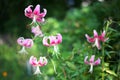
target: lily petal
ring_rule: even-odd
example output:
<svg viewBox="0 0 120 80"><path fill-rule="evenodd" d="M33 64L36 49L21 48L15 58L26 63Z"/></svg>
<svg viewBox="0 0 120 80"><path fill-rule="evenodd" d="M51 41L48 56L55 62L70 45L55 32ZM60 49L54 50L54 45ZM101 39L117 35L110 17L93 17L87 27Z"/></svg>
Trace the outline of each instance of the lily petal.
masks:
<svg viewBox="0 0 120 80"><path fill-rule="evenodd" d="M94 61L95 55L92 55L89 61L91 62L89 63L93 63Z"/></svg>
<svg viewBox="0 0 120 80"><path fill-rule="evenodd" d="M107 41L108 39L109 38L105 38L105 33L106 35L105 31L105 29L99 37L99 39L103 42Z"/></svg>
<svg viewBox="0 0 120 80"><path fill-rule="evenodd" d="M105 37L105 33L106 35L105 31L106 30L104 30L101 35L103 37Z"/></svg>
<svg viewBox="0 0 120 80"><path fill-rule="evenodd" d="M31 7L33 7L33 5L29 5L26 9L25 7L24 13L25 11L25 16L30 18L34 17L32 15L32 11Z"/></svg>
<svg viewBox="0 0 120 80"><path fill-rule="evenodd" d="M45 9L43 9L43 12L38 15L41 17L45 17L46 13L47 15L47 10Z"/></svg>
<svg viewBox="0 0 120 80"><path fill-rule="evenodd" d="M17 43L22 46L24 41L24 37L21 37L17 39Z"/></svg>
<svg viewBox="0 0 120 80"><path fill-rule="evenodd" d="M39 66L45 66L47 63L48 62L46 58L44 57L40 57L39 61L38 62Z"/></svg>
<svg viewBox="0 0 120 80"><path fill-rule="evenodd" d="M56 43L56 36L49 36L50 41L50 45L53 45L53 47Z"/></svg>
<svg viewBox="0 0 120 80"><path fill-rule="evenodd" d="M89 72L92 73L93 71L93 65L90 65L90 67Z"/></svg>
<svg viewBox="0 0 120 80"><path fill-rule="evenodd" d="M100 42L97 37L95 40L94 46L93 44L93 48L95 45L98 49L99 51L101 49L100 44Z"/></svg>
<svg viewBox="0 0 120 80"><path fill-rule="evenodd" d="M29 48L33 46L33 40L31 39L25 39L23 42L23 46L28 47Z"/></svg>
<svg viewBox="0 0 120 80"><path fill-rule="evenodd" d="M37 5L36 6L33 12L34 15L39 15L40 13L40 5L39 4Z"/></svg>
<svg viewBox="0 0 120 80"><path fill-rule="evenodd" d="M94 63L94 65L96 65L100 64L101 61L99 57Z"/></svg>
<svg viewBox="0 0 120 80"><path fill-rule="evenodd" d="M45 36L43 39L43 45L48 46L50 46L49 42L48 44L49 37Z"/></svg>
<svg viewBox="0 0 120 80"><path fill-rule="evenodd" d="M98 34L96 30L93 30L94 36L94 37L98 37Z"/></svg>
<svg viewBox="0 0 120 80"><path fill-rule="evenodd" d="M57 44L61 43L62 41L62 35L61 34L57 34L56 38L57 40Z"/></svg>
<svg viewBox="0 0 120 80"><path fill-rule="evenodd" d="M37 66L38 64L36 57L32 56L31 56L29 60L29 63L33 66Z"/></svg>
<svg viewBox="0 0 120 80"><path fill-rule="evenodd" d="M86 33L85 36L86 37L88 42L93 43L95 40L96 39L89 37Z"/></svg>
<svg viewBox="0 0 120 80"><path fill-rule="evenodd" d="M88 60L87 62L88 57L87 55L84 60L85 64L89 64Z"/></svg>

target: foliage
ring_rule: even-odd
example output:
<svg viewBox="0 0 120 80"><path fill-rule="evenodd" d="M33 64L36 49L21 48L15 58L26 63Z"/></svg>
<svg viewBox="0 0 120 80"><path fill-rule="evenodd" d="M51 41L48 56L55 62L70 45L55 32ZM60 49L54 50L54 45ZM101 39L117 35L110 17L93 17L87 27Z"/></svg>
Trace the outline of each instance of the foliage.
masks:
<svg viewBox="0 0 120 80"><path fill-rule="evenodd" d="M102 60L102 51L97 51L97 49L92 47L86 40L85 35L86 33L92 35L93 33L93 29L97 29L98 32L102 32L105 27L107 22L105 22L104 18L112 17L113 19L112 23L110 24L108 29L107 32L107 37L109 37L109 39L105 45L105 55L104 70L105 80L119 80L120 72L119 74L120 68L120 54L119 56L120 50L120 43L119 39L120 35L120 24L118 15L119 13L119 7L115 4L119 4L117 0L116 1L101 3L95 2L90 6L86 7L82 7L77 9L76 8L68 11L67 12L64 19L63 20L57 19L53 17L48 17L45 23L45 24L42 25L42 29L45 34L46 35L50 35L55 34L59 32L63 35L63 40L62 44L59 45L61 55L60 59L58 59L50 54L52 49L45 49L47 48L42 45L42 39L38 38L35 40L35 44L32 49L28 50L29 54L28 56L22 56L16 52L20 47L16 45L12 44L14 45L11 47L5 44L4 45L0 45L0 75L0 79L5 80L11 79L14 80L21 80L21 78L25 78L22 80L31 80L35 79L42 80L101 80L102 73L102 69L101 65L94 67L94 71L92 75L88 72L89 68L89 66L85 65L84 62L84 57L88 55L90 56L94 54L96 55L96 60L99 56ZM29 58L33 53L36 56L47 55L48 60L49 62L47 66L44 67L46 68L41 68L43 72L43 74L39 76L32 75L32 69L27 67L27 62ZM20 30L17 29L15 21L18 21L16 16L11 18L15 20L10 20L4 25L9 26L10 26L14 25L16 27L14 28L15 30L13 31ZM53 58L57 70L57 74L55 74L53 67L52 62L49 56ZM3 72L7 72L7 76L3 76ZM62 13L56 12L56 16L61 14ZM23 27L27 22L26 23L18 25ZM116 12L113 13L114 8ZM113 3L110 6L109 3ZM31 34L28 31L27 34ZM25 27L21 32L24 31ZM13 15L13 13L10 14ZM24 20L23 17L22 20ZM31 36L33 36L32 33ZM49 50L48 51L48 52L45 51ZM26 30L25 33L26 35ZM47 54L50 53L49 55Z"/></svg>

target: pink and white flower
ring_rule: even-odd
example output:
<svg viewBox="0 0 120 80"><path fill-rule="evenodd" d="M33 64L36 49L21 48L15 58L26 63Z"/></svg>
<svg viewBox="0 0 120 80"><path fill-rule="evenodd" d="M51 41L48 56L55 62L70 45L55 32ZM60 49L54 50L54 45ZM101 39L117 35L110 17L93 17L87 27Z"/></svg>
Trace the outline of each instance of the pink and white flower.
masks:
<svg viewBox="0 0 120 80"><path fill-rule="evenodd" d="M31 56L29 60L29 63L34 67L36 67L36 69L34 73L35 74L41 74L41 72L39 68L40 67L47 65L48 61L47 61L46 57L40 57L38 61L37 62L37 58L33 56Z"/></svg>
<svg viewBox="0 0 120 80"><path fill-rule="evenodd" d="M17 43L22 46L22 48L19 52L19 53L23 53L27 54L27 50L26 52L25 47L27 48L31 48L33 45L33 40L28 38L29 39L23 39L25 38L21 37L17 39Z"/></svg>
<svg viewBox="0 0 120 80"><path fill-rule="evenodd" d="M90 69L89 72L92 73L93 71L93 66L98 65L99 65L101 61L99 57L96 61L94 61L95 55L92 55L89 61L87 61L88 57L87 55L84 60L85 64L86 64L90 65Z"/></svg>
<svg viewBox="0 0 120 80"><path fill-rule="evenodd" d="M45 36L43 39L43 45L50 47L48 46L54 46L54 51L57 52L58 52L58 46L56 46L62 42L62 36L59 32L56 36Z"/></svg>
<svg viewBox="0 0 120 80"><path fill-rule="evenodd" d="M33 8L33 5L29 5L26 9L25 7L24 13L25 11L25 16L33 20L33 22L37 22L35 21L40 22L44 22L46 20L44 18L47 12L46 8L45 10L44 8L42 13L40 13L40 5L38 3L38 6L37 4L35 8L33 12L31 8L32 6Z"/></svg>
<svg viewBox="0 0 120 80"><path fill-rule="evenodd" d="M40 36L38 37L43 37L43 34L39 26L35 26L37 27L32 27L32 28L31 32L36 36L34 37Z"/></svg>
<svg viewBox="0 0 120 80"><path fill-rule="evenodd" d="M43 45L48 46L54 46L60 44L62 41L62 35L60 34L55 35L57 36L47 36L49 37L45 36L43 39ZM50 42L48 42L49 39Z"/></svg>
<svg viewBox="0 0 120 80"><path fill-rule="evenodd" d="M86 33L85 35L87 39L88 42L90 43L94 43L93 48L95 46L100 50L101 49L100 42L100 41L104 42L109 39L107 38L105 38L105 34L106 34L104 30L101 35L98 35L98 34L95 29L93 32L94 33L94 37L93 38L89 37Z"/></svg>

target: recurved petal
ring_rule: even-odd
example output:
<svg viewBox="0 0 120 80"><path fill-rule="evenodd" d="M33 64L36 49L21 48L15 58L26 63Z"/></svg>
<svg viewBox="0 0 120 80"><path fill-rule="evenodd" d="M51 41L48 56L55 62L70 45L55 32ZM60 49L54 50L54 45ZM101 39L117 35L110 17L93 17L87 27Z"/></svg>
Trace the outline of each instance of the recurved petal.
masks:
<svg viewBox="0 0 120 80"><path fill-rule="evenodd" d="M38 63L39 66L43 66L43 59L44 58L40 57Z"/></svg>
<svg viewBox="0 0 120 80"><path fill-rule="evenodd" d="M105 31L105 29L99 37L100 40L104 42L108 40L108 38L105 38L106 32Z"/></svg>
<svg viewBox="0 0 120 80"><path fill-rule="evenodd" d="M45 36L43 39L43 45L48 46L50 46L49 42L48 44L49 37Z"/></svg>
<svg viewBox="0 0 120 80"><path fill-rule="evenodd" d="M57 41L57 45L58 44L62 42L62 36L59 32L59 35L58 33L56 37Z"/></svg>
<svg viewBox="0 0 120 80"><path fill-rule="evenodd" d="M40 17L42 16L38 16L36 19L36 21L41 22L45 22L45 19L43 18Z"/></svg>
<svg viewBox="0 0 120 80"><path fill-rule="evenodd" d="M43 9L43 12L38 15L41 17L45 17L46 13L47 15L47 10L45 9Z"/></svg>
<svg viewBox="0 0 120 80"><path fill-rule="evenodd" d="M45 66L47 63L47 59L44 57L40 57L39 61L38 62L39 66Z"/></svg>
<svg viewBox="0 0 120 80"><path fill-rule="evenodd" d="M88 56L86 56L84 60L85 65L86 64L89 64L88 60L87 62Z"/></svg>
<svg viewBox="0 0 120 80"><path fill-rule="evenodd" d="M22 46L23 46L24 38L25 37L21 37L17 39L17 43Z"/></svg>
<svg viewBox="0 0 120 80"><path fill-rule="evenodd" d="M44 63L45 66L48 62L47 58L45 57L43 57Z"/></svg>
<svg viewBox="0 0 120 80"><path fill-rule="evenodd" d="M25 16L31 18L32 18L32 11L31 7L32 7L34 6L30 5L26 8L25 7L24 13L25 11Z"/></svg>
<svg viewBox="0 0 120 80"><path fill-rule="evenodd" d="M28 47L29 48L33 46L33 40L31 39L25 39L23 42L23 46Z"/></svg>
<svg viewBox="0 0 120 80"><path fill-rule="evenodd" d="M86 37L88 42L93 43L95 40L96 39L89 37L86 33L85 36Z"/></svg>
<svg viewBox="0 0 120 80"><path fill-rule="evenodd" d="M33 66L37 66L38 63L36 57L32 56L31 56L29 60L29 63Z"/></svg>
<svg viewBox="0 0 120 80"><path fill-rule="evenodd" d="M57 41L56 36L49 36L50 41L50 45L56 45L56 39Z"/></svg>
<svg viewBox="0 0 120 80"><path fill-rule="evenodd" d="M100 64L101 61L99 57L94 63L94 65L96 65Z"/></svg>

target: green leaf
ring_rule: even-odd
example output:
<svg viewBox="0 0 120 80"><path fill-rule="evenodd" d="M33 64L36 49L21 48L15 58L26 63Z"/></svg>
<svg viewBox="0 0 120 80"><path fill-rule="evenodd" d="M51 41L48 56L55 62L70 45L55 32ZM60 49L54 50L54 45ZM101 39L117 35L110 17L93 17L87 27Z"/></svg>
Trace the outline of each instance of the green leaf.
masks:
<svg viewBox="0 0 120 80"><path fill-rule="evenodd" d="M72 75L71 76L71 77L75 77L79 75L79 72L77 71Z"/></svg>
<svg viewBox="0 0 120 80"><path fill-rule="evenodd" d="M110 58L111 58L110 54L106 51L106 55Z"/></svg>
<svg viewBox="0 0 120 80"><path fill-rule="evenodd" d="M112 49L114 48L110 45L107 44L105 45L111 49Z"/></svg>
<svg viewBox="0 0 120 80"><path fill-rule="evenodd" d="M109 51L109 53L116 53L116 51Z"/></svg>
<svg viewBox="0 0 120 80"><path fill-rule="evenodd" d="M68 67L74 70L76 70L76 66L72 63L67 61L66 63Z"/></svg>
<svg viewBox="0 0 120 80"><path fill-rule="evenodd" d="M117 77L117 75L114 71L107 69L106 68L106 72Z"/></svg>
<svg viewBox="0 0 120 80"><path fill-rule="evenodd" d="M109 65L109 63L104 63L104 64L107 68Z"/></svg>

